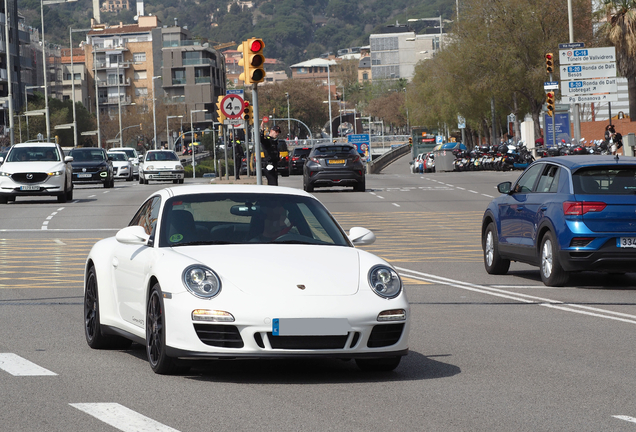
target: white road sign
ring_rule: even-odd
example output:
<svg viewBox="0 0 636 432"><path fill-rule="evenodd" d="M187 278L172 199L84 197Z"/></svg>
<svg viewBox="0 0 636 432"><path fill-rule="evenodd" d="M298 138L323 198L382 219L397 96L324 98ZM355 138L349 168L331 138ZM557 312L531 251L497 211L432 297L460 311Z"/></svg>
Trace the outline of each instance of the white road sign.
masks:
<svg viewBox="0 0 636 432"><path fill-rule="evenodd" d="M586 80L582 80L566 81L562 82L561 92L563 96L586 95L600 93L613 93L617 92L617 78L606 78L608 79Z"/></svg>
<svg viewBox="0 0 636 432"><path fill-rule="evenodd" d="M559 50L559 65L590 63L602 63L615 62L616 60L615 47L601 47L599 48L589 48L573 49Z"/></svg>
<svg viewBox="0 0 636 432"><path fill-rule="evenodd" d="M567 98L567 102L571 104L578 103L595 103L618 102L618 95L615 93L611 94L587 95L568 96ZM565 101L566 99L564 96L563 100Z"/></svg>
<svg viewBox="0 0 636 432"><path fill-rule="evenodd" d="M240 128L243 126L244 120L240 119L225 119L224 124L227 125L231 125L235 127L236 128Z"/></svg>
<svg viewBox="0 0 636 432"><path fill-rule="evenodd" d="M239 95L227 95L222 99L220 107L223 114L229 119L239 119L244 110L243 105L243 100Z"/></svg>
<svg viewBox="0 0 636 432"><path fill-rule="evenodd" d="M616 62L612 62L610 63L586 64L560 66L560 75L562 80L570 80L596 78L615 77L617 76Z"/></svg>

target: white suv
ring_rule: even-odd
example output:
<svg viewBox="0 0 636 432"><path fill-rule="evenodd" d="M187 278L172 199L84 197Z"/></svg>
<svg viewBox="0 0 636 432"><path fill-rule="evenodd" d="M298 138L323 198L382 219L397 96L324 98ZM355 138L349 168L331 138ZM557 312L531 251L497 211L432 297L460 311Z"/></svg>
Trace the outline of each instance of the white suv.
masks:
<svg viewBox="0 0 636 432"><path fill-rule="evenodd" d="M7 155L3 159L0 168L0 204L15 200L17 196L57 196L58 203L73 199L72 166L73 157L65 156L60 146L54 143L19 143L11 147Z"/></svg>
<svg viewBox="0 0 636 432"><path fill-rule="evenodd" d="M126 153L129 159L133 166L133 176L135 179L139 179L139 163L140 165L139 156L137 150L131 147L113 147L108 151L113 151L122 152Z"/></svg>
<svg viewBox="0 0 636 432"><path fill-rule="evenodd" d="M148 184L148 180L167 181L171 180L175 183L183 183L185 175L184 168L181 163L178 156L174 151L166 150L149 150L145 155L143 161L140 165L139 172L139 184Z"/></svg>

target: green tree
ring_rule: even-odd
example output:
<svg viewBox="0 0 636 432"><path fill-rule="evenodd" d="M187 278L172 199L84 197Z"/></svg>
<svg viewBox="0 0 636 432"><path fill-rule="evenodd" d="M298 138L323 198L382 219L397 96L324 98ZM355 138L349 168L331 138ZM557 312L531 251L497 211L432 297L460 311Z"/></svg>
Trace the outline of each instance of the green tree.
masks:
<svg viewBox="0 0 636 432"><path fill-rule="evenodd" d="M628 93L629 99L630 121L636 121L636 2L633 0L603 0L603 7L599 12L600 17L606 18L605 24L600 29L599 34L602 41L606 40L616 47L616 51L617 69L620 75L626 78L628 82Z"/></svg>

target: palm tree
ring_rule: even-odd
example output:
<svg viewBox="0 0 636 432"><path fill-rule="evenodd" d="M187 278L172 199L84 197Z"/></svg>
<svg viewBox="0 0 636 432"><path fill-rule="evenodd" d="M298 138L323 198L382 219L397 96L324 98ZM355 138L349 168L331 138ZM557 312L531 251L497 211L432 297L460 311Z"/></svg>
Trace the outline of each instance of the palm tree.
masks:
<svg viewBox="0 0 636 432"><path fill-rule="evenodd" d="M599 36L606 39L615 46L616 50L617 69L619 74L628 79L629 108L631 121L636 121L636 0L603 0L602 9L597 13L605 18L605 22L601 27L599 31Z"/></svg>

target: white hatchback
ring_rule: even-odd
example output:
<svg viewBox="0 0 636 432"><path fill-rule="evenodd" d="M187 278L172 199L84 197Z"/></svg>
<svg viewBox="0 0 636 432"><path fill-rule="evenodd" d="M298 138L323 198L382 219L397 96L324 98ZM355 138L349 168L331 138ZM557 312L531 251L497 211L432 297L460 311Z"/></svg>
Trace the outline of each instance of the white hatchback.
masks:
<svg viewBox="0 0 636 432"><path fill-rule="evenodd" d="M0 204L15 200L17 196L56 196L59 203L73 199L72 166L73 157L65 156L60 146L54 143L20 143L12 146L5 158L1 161L0 172Z"/></svg>
<svg viewBox="0 0 636 432"><path fill-rule="evenodd" d="M149 180L163 181L173 181L173 183L183 183L185 175L183 166L178 156L174 151L166 150L150 150L145 155L143 161L140 165L139 170L139 184L148 184Z"/></svg>
<svg viewBox="0 0 636 432"><path fill-rule="evenodd" d="M132 181L134 177L134 173L133 164L125 152L109 150L107 154L112 161L114 174L114 179L124 179L127 181Z"/></svg>

